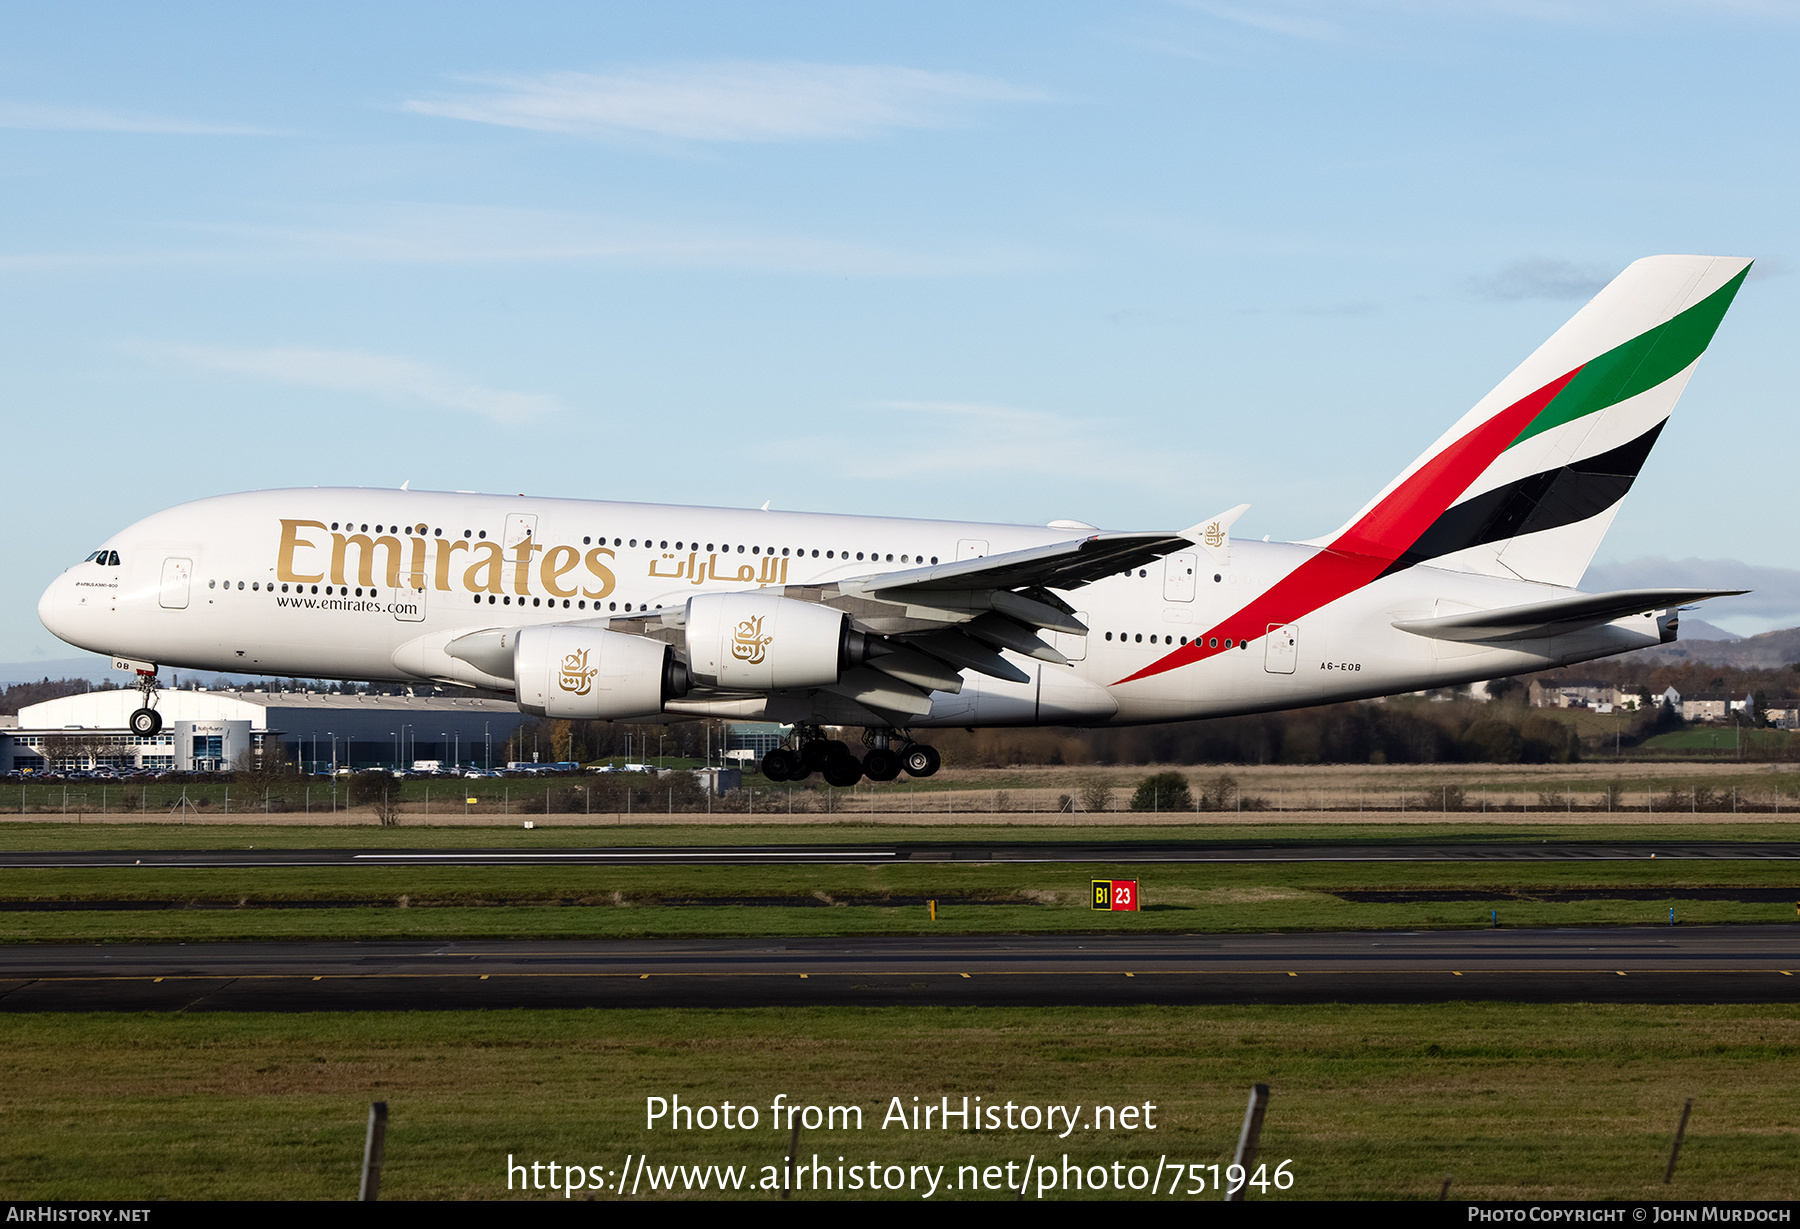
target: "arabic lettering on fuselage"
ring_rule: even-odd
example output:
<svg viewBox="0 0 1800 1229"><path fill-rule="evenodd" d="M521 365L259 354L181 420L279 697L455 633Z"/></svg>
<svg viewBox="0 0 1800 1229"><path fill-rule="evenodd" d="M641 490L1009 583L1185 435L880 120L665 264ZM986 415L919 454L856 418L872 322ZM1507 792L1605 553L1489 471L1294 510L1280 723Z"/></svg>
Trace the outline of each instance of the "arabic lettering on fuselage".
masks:
<svg viewBox="0 0 1800 1229"><path fill-rule="evenodd" d="M786 583L788 559L766 556L759 560L760 567L747 561L733 568L729 562L720 566L718 553L710 553L703 561L696 552L690 552L685 560L666 552L649 564L649 577L666 580L687 580L689 584L700 585L713 581L743 584L756 583L761 586Z"/></svg>
<svg viewBox="0 0 1800 1229"><path fill-rule="evenodd" d="M340 533L315 520L283 518L277 564L278 580L294 583L402 587L532 597L534 590L554 598L604 599L616 590L617 551L604 545L585 549L569 544L544 545L527 536L508 549L488 539L425 537L419 534ZM693 551L684 559L666 552L651 560L645 575L658 580L684 580L692 584L720 583L769 585L786 583L789 560L771 555L734 566L712 552L703 559Z"/></svg>

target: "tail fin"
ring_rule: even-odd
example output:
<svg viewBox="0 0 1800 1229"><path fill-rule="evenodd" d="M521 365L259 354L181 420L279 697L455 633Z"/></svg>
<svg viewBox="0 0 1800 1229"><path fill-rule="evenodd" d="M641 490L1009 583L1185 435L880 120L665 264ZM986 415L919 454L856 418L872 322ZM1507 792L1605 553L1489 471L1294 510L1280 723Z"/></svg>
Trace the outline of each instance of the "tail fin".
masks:
<svg viewBox="0 0 1800 1229"><path fill-rule="evenodd" d="M1634 262L1337 533L1315 544L1388 562L1387 572L1426 562L1445 568L1572 586L1578 582L1749 269L1749 259L1659 255Z"/></svg>

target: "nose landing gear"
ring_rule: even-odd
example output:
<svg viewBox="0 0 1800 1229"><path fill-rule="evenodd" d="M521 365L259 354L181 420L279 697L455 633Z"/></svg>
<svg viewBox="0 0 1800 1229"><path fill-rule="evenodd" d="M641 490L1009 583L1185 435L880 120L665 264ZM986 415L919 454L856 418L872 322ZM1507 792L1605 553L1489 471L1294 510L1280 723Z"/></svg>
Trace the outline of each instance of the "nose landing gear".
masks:
<svg viewBox="0 0 1800 1229"><path fill-rule="evenodd" d="M152 667L148 672L141 669L137 671L136 687L143 699L142 705L131 713L127 723L132 732L139 737L153 737L163 729L162 717L155 707L158 685L156 669Z"/></svg>

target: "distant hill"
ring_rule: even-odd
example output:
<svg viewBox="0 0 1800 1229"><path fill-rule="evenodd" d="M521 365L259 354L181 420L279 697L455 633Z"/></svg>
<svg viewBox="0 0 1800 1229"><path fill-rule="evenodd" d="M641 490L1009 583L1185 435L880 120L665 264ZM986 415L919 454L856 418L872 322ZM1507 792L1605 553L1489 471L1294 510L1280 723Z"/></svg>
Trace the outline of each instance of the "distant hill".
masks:
<svg viewBox="0 0 1800 1229"><path fill-rule="evenodd" d="M127 675L113 672L110 667L110 658L93 655L6 663L0 663L0 685L39 681L46 678L54 680L67 678L84 679L96 683L110 679L117 684L127 681Z"/></svg>
<svg viewBox="0 0 1800 1229"><path fill-rule="evenodd" d="M0 663L0 687L43 680L84 679L92 683L110 682L117 686L129 686L133 680L131 675L111 670L111 658L96 655L6 663ZM210 684L216 679L222 679L234 685L260 682L266 676L207 671L194 671L166 668L161 673L162 682L167 687L178 675L184 682L190 678L203 684Z"/></svg>
<svg viewBox="0 0 1800 1229"><path fill-rule="evenodd" d="M1689 639L1689 622L1683 619L1681 630L1682 638L1673 644L1642 650L1622 656L1619 660L1650 664L1659 660L1665 662L1691 662L1742 668L1776 668L1800 661L1800 628L1781 629L1742 639L1719 640L1705 639Z"/></svg>
<svg viewBox="0 0 1800 1229"><path fill-rule="evenodd" d="M1741 639L1737 635L1698 618L1684 617L1680 624L1680 636L1683 641L1729 641Z"/></svg>

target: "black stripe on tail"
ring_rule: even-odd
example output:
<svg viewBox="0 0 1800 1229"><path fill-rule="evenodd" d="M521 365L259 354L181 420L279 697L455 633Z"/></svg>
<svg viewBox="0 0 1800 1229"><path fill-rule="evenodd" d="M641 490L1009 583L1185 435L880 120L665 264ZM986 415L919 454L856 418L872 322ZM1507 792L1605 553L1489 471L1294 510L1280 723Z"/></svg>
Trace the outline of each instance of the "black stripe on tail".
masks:
<svg viewBox="0 0 1800 1229"><path fill-rule="evenodd" d="M1383 574L1388 574L1469 548L1577 523L1604 512L1627 494L1667 420L1615 449L1506 484L1448 508Z"/></svg>

